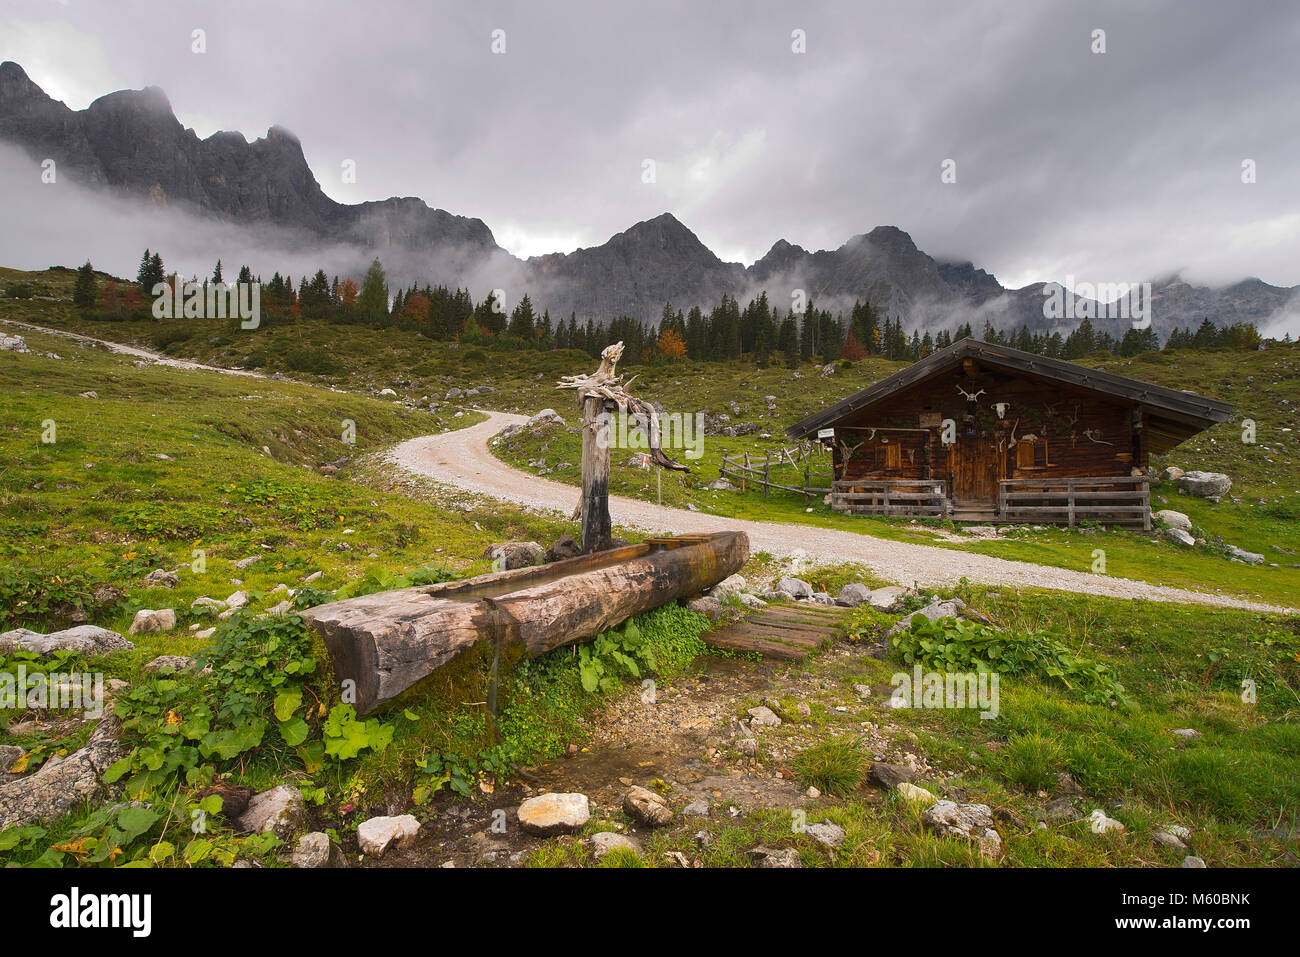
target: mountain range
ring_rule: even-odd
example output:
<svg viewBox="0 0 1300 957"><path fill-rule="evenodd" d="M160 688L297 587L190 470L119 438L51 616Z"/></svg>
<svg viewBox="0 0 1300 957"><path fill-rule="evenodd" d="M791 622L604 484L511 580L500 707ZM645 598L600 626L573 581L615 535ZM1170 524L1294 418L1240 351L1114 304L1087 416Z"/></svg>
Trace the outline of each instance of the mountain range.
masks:
<svg viewBox="0 0 1300 957"><path fill-rule="evenodd" d="M722 261L669 212L634 225L598 246L520 260L499 246L483 220L449 213L410 196L357 204L341 204L325 195L306 161L299 139L278 125L250 144L241 133L218 132L202 140L178 121L164 92L156 87L112 92L77 112L47 95L16 62L0 62L0 140L17 146L36 162L54 158L60 176L87 188L129 196L140 202L253 229L270 225L302 248L328 243L355 247L358 275L372 255L382 258L397 282L429 281L468 286L477 298L496 288L528 290L536 308L603 321L620 314L656 321L666 301L683 310L697 304L707 309L726 292L745 300L763 290L782 312L799 289L822 308L843 309L865 298L911 327L940 328L970 322L977 332L987 319L999 328L1070 329L1087 309L1104 316L1102 306L1075 299L1066 320L1046 316L1044 298L1056 288L1043 282L1011 290L971 262L939 262L919 249L908 234L895 226L879 226L831 250L809 251L782 239L750 266ZM1276 287L1253 278L1219 288L1192 285L1175 276L1152 282L1152 318L1159 334L1209 318L1221 324L1250 320L1260 326L1300 302L1300 287ZM1094 319L1094 325L1118 335L1129 325L1126 319ZM409 277L389 263L412 263Z"/></svg>

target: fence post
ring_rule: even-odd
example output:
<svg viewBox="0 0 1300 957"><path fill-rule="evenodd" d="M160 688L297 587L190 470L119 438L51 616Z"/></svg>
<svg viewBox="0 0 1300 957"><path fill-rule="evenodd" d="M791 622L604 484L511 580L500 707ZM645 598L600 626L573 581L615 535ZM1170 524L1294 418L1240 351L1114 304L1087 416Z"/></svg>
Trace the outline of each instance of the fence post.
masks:
<svg viewBox="0 0 1300 957"><path fill-rule="evenodd" d="M764 487L763 492L765 501L769 498L770 488L769 481L770 459L770 454L764 460L763 481Z"/></svg>
<svg viewBox="0 0 1300 957"><path fill-rule="evenodd" d="M749 473L750 462L749 459L749 454L746 450L744 454L744 468L741 479L741 490L743 494L746 490L746 479Z"/></svg>
<svg viewBox="0 0 1300 957"><path fill-rule="evenodd" d="M804 492L805 506L807 506L810 496L809 485L810 487L810 468L806 458L805 457L804 478Z"/></svg>
<svg viewBox="0 0 1300 957"><path fill-rule="evenodd" d="M1070 477L1067 481L1068 527L1073 528L1075 525L1075 492L1074 479Z"/></svg>

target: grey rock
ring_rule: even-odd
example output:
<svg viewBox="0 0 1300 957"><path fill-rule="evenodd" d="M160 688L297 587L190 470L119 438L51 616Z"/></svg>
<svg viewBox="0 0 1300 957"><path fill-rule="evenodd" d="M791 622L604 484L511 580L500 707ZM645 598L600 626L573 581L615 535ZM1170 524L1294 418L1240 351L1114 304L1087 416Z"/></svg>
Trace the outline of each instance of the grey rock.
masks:
<svg viewBox="0 0 1300 957"><path fill-rule="evenodd" d="M1169 541L1184 547L1192 547L1195 543L1193 536L1187 531L1181 528L1171 527L1163 530L1163 536Z"/></svg>
<svg viewBox="0 0 1300 957"><path fill-rule="evenodd" d="M292 855L291 862L293 867L310 869L347 867L347 862L341 848L331 840L328 835L322 832L311 832L299 838Z"/></svg>
<svg viewBox="0 0 1300 957"><path fill-rule="evenodd" d="M994 856L1001 847L1001 839L994 827L991 809L985 804L959 804L945 800L940 800L925 810L922 816L923 825L941 836L962 837L978 841L981 853L987 856Z"/></svg>
<svg viewBox="0 0 1300 957"><path fill-rule="evenodd" d="M1184 513L1170 509L1163 509L1155 512L1152 517L1169 528L1180 529L1190 531L1192 524L1190 518Z"/></svg>
<svg viewBox="0 0 1300 957"><path fill-rule="evenodd" d="M238 826L247 833L273 833L284 841L305 821L306 811L303 795L297 788L289 785L280 785L255 795L250 799L245 810L237 820Z"/></svg>
<svg viewBox="0 0 1300 957"><path fill-rule="evenodd" d="M100 779L108 767L126 755L127 749L119 742L120 722L110 713L101 720L85 746L60 761L47 760L35 773L22 776L0 785L0 830L15 826L49 822L64 816L85 802L104 797L110 792Z"/></svg>
<svg viewBox="0 0 1300 957"><path fill-rule="evenodd" d="M382 816L371 818L359 825L357 831L358 845L362 853L370 857L382 856L390 846L400 848L409 845L418 836L420 829L419 821L410 814L398 816Z"/></svg>
<svg viewBox="0 0 1300 957"><path fill-rule="evenodd" d="M1262 554L1246 551L1235 546L1227 546L1226 551L1230 558L1249 564L1256 565L1264 564L1265 559Z"/></svg>
<svg viewBox="0 0 1300 957"><path fill-rule="evenodd" d="M240 560L234 561L233 566L237 569L244 570L261 561L263 556L259 555L253 555Z"/></svg>
<svg viewBox="0 0 1300 957"><path fill-rule="evenodd" d="M1204 869L1208 867L1206 863L1202 858L1195 856L1189 855L1185 857L1180 865L1181 868L1198 869Z"/></svg>
<svg viewBox="0 0 1300 957"><path fill-rule="evenodd" d="M1152 839L1158 844L1178 850L1187 850L1188 846L1181 838L1176 835L1164 830L1157 830L1152 833Z"/></svg>
<svg viewBox="0 0 1300 957"><path fill-rule="evenodd" d="M529 541L499 542L487 547L480 557L494 561L503 560L505 570L528 567L544 563L546 559L546 551L538 543Z"/></svg>
<svg viewBox="0 0 1300 957"><path fill-rule="evenodd" d="M135 635L170 631L176 627L176 615L173 609L168 608L155 610L142 609L137 612L129 629L129 634Z"/></svg>
<svg viewBox="0 0 1300 957"><path fill-rule="evenodd" d="M566 421L553 409L547 408L540 411L528 419L524 427L530 429L537 428L544 428L552 426L566 427Z"/></svg>
<svg viewBox="0 0 1300 957"><path fill-rule="evenodd" d="M836 599L837 604L849 607L857 607L870 599L871 589L860 583L851 583L842 587Z"/></svg>
<svg viewBox="0 0 1300 957"><path fill-rule="evenodd" d="M143 670L148 673L156 673L165 668L170 668L174 671L179 672L191 668L194 662L192 658L187 656L165 655L160 655L144 665Z"/></svg>
<svg viewBox="0 0 1300 957"><path fill-rule="evenodd" d="M591 836L589 842L593 850L594 857L598 860L604 857L611 851L616 849L627 850L639 854L641 850L639 843L624 835L607 831L597 833Z"/></svg>
<svg viewBox="0 0 1300 957"><path fill-rule="evenodd" d="M684 807L682 813L684 817L708 817L710 809L709 801L705 798L699 798Z"/></svg>
<svg viewBox="0 0 1300 957"><path fill-rule="evenodd" d="M1069 797L1058 797L1045 805L1036 815L1037 819L1052 823L1066 823L1078 820L1083 816Z"/></svg>
<svg viewBox="0 0 1300 957"><path fill-rule="evenodd" d="M560 536L552 546L546 552L547 561L559 561L581 556L581 545L570 536L566 534Z"/></svg>
<svg viewBox="0 0 1300 957"><path fill-rule="evenodd" d="M750 717L750 722L751 727L770 727L774 728L779 727L782 723L781 718L769 708L765 706L759 706L748 710Z"/></svg>
<svg viewBox="0 0 1300 957"><path fill-rule="evenodd" d="M811 585L807 582L797 578L786 576L777 581L776 590L789 597L799 599L812 597L814 593Z"/></svg>
<svg viewBox="0 0 1300 957"><path fill-rule="evenodd" d="M709 591L709 595L720 601L724 601L730 596L745 592L749 586L745 578L738 574L734 574L714 585Z"/></svg>
<svg viewBox="0 0 1300 957"><path fill-rule="evenodd" d="M879 787L892 790L897 788L900 784L913 782L915 775L910 769L900 765L877 762L872 764L868 775L869 781Z"/></svg>
<svg viewBox="0 0 1300 957"><path fill-rule="evenodd" d="M723 615L723 607L721 602L716 598L710 595L696 598L688 602L687 606L689 610L705 615L715 621Z"/></svg>
<svg viewBox="0 0 1300 957"><path fill-rule="evenodd" d="M146 587L162 587L170 589L176 587L179 583L179 576L170 571L162 569L156 569L151 571L143 577L142 582Z"/></svg>
<svg viewBox="0 0 1300 957"><path fill-rule="evenodd" d="M44 655L61 650L70 650L93 656L116 651L130 650L134 648L134 644L118 633L92 625L80 625L75 627L44 635L27 629L17 629L0 634L0 654L8 654L16 650L24 650Z"/></svg>
<svg viewBox="0 0 1300 957"><path fill-rule="evenodd" d="M802 868L802 862L797 849L791 848L774 849L760 845L746 851L752 865L757 868L778 868L783 869Z"/></svg>
<svg viewBox="0 0 1300 957"><path fill-rule="evenodd" d="M194 600L191 604L190 609L192 613L201 613L216 614L226 610L227 606L225 602L220 600L205 596L203 596Z"/></svg>
<svg viewBox="0 0 1300 957"><path fill-rule="evenodd" d="M1231 479L1225 474L1221 473L1207 472L1197 470L1184 473L1177 481L1179 490L1187 494L1217 503L1229 490L1232 484Z"/></svg>
<svg viewBox="0 0 1300 957"><path fill-rule="evenodd" d="M846 833L842 827L828 821L823 821L818 823L806 825L804 832L829 848L837 848L843 844L846 838Z"/></svg>

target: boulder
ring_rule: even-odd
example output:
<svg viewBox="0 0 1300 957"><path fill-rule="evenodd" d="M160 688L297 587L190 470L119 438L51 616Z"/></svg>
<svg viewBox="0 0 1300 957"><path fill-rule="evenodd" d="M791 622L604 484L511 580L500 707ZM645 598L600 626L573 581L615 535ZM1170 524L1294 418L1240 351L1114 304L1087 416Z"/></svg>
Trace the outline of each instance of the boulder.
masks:
<svg viewBox="0 0 1300 957"><path fill-rule="evenodd" d="M768 602L754 595L747 593L740 594L740 602L745 607L754 610L760 610L768 606Z"/></svg>
<svg viewBox="0 0 1300 957"><path fill-rule="evenodd" d="M506 570L528 567L544 563L546 559L546 552L538 543L529 541L513 541L491 544L479 557L496 562L500 561Z"/></svg>
<svg viewBox="0 0 1300 957"><path fill-rule="evenodd" d="M719 478L705 487L710 490L733 491L739 489L736 485L724 478Z"/></svg>
<svg viewBox="0 0 1300 957"><path fill-rule="evenodd" d="M46 635L25 629L16 629L0 634L0 654L8 654L16 650L22 650L44 655L55 651L68 650L94 656L116 651L130 650L134 648L134 644L118 633L92 625L81 625Z"/></svg>
<svg viewBox="0 0 1300 957"><path fill-rule="evenodd" d="M1163 530L1163 535L1165 539L1175 544L1185 547L1192 547L1195 543L1193 536L1187 531L1181 528L1175 527L1170 527Z"/></svg>
<svg viewBox="0 0 1300 957"><path fill-rule="evenodd" d="M244 831L250 833L273 833L284 841L305 821L306 811L303 795L297 788L289 785L282 785L254 795L249 801L246 810L237 818L237 825Z"/></svg>
<svg viewBox="0 0 1300 957"><path fill-rule="evenodd" d="M991 809L985 804L960 804L940 799L922 814L923 825L941 836L961 837L978 841L982 855L994 856L1000 848L1001 839L994 827Z"/></svg>
<svg viewBox="0 0 1300 957"><path fill-rule="evenodd" d="M170 631L176 627L176 617L174 609L142 609L137 612L129 629L129 634L135 635Z"/></svg>
<svg viewBox="0 0 1300 957"><path fill-rule="evenodd" d="M1155 512L1153 518L1167 527L1186 531L1190 531L1192 526L1190 518L1184 513L1170 509L1163 509Z"/></svg>
<svg viewBox="0 0 1300 957"><path fill-rule="evenodd" d="M1231 480L1226 474L1200 471L1188 471L1177 480L1179 490L1187 494L1217 503L1231 488Z"/></svg>
<svg viewBox="0 0 1300 957"><path fill-rule="evenodd" d="M49 759L35 772L0 784L0 832L10 827L48 822L64 816L87 801L105 796L108 792L100 777L111 765L126 755L127 749L119 743L120 722L110 713L101 720L85 746L61 760Z"/></svg>
<svg viewBox="0 0 1300 957"><path fill-rule="evenodd" d="M797 578L787 576L780 579L776 585L776 590L783 593L789 597L798 599L811 598L814 593L811 585L807 582Z"/></svg>
<svg viewBox="0 0 1300 957"><path fill-rule="evenodd" d="M398 816L382 816L371 818L359 825L357 830L358 846L364 855L376 857L381 856L391 845L400 848L409 844L415 839L420 830L420 822L410 814Z"/></svg>
<svg viewBox="0 0 1300 957"><path fill-rule="evenodd" d="M225 599L226 610L233 611L245 607L249 604L249 597L246 591L241 590L237 590Z"/></svg>
<svg viewBox="0 0 1300 957"><path fill-rule="evenodd" d="M837 604L849 607L857 607L870 599L871 589L860 583L851 583L842 587L836 599Z"/></svg>
<svg viewBox="0 0 1300 957"><path fill-rule="evenodd" d="M336 844L323 832L311 832L302 836L296 844L291 860L292 867L309 869L346 867L347 863L341 848Z"/></svg>
<svg viewBox="0 0 1300 957"><path fill-rule="evenodd" d="M622 804L624 811L640 824L651 828L665 826L673 820L673 813L662 796L643 787L634 786L624 796Z"/></svg>
<svg viewBox="0 0 1300 957"><path fill-rule="evenodd" d="M550 792L525 800L518 809L518 817L521 827L527 832L540 836L548 836L579 831L584 827L590 818L590 808L587 796L580 793L555 793Z"/></svg>
<svg viewBox="0 0 1300 957"><path fill-rule="evenodd" d="M1266 560L1262 554L1246 551L1235 546L1230 545L1225 549L1230 559L1253 565L1263 564Z"/></svg>
<svg viewBox="0 0 1300 957"><path fill-rule="evenodd" d="M1171 482L1175 482L1183 477L1185 473L1184 470L1174 466L1170 466L1165 468L1161 474L1162 481Z"/></svg>

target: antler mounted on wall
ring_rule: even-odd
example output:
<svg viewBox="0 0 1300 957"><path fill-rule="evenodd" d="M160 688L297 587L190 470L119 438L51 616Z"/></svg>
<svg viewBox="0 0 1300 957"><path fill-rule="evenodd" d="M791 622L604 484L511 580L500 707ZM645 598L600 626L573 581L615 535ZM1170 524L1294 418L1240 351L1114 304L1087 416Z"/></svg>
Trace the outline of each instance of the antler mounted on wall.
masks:
<svg viewBox="0 0 1300 957"><path fill-rule="evenodd" d="M957 391L970 402L976 402L979 396L985 393L986 389L981 389L973 394L966 391L960 385L956 385Z"/></svg>

